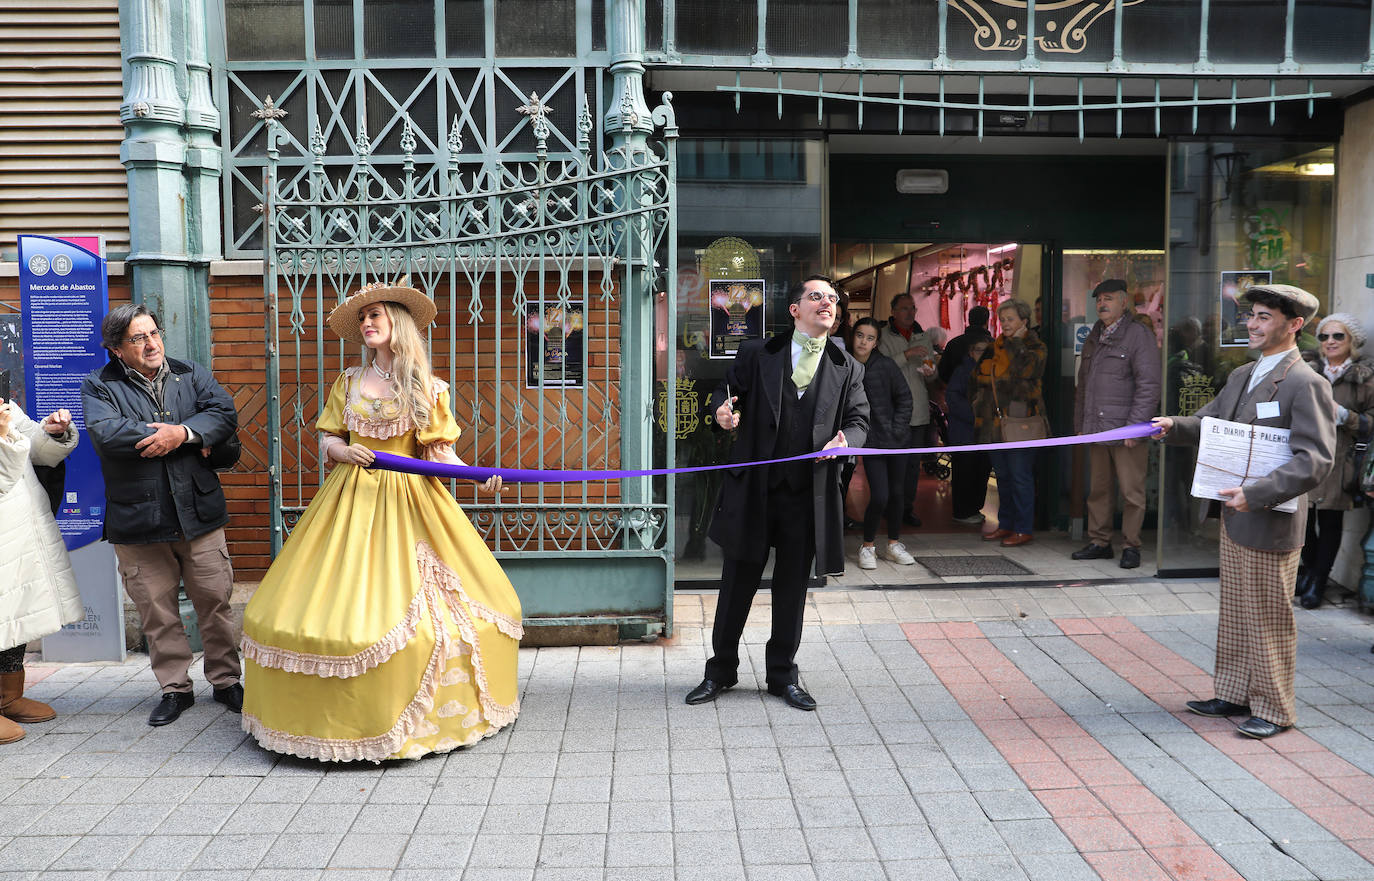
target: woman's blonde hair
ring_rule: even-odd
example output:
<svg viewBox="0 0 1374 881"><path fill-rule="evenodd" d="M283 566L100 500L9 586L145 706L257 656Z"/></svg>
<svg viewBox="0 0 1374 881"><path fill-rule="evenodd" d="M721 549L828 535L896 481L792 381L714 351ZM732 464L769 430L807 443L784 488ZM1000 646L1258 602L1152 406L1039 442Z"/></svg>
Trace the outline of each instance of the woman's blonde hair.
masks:
<svg viewBox="0 0 1374 881"><path fill-rule="evenodd" d="M428 428L433 401L431 384L432 372L424 338L410 312L401 304L383 300L382 305L391 323L390 347L393 357L392 365L393 383L397 391L402 416L408 416L417 429ZM375 356L374 350L367 349L367 363L371 364Z"/></svg>

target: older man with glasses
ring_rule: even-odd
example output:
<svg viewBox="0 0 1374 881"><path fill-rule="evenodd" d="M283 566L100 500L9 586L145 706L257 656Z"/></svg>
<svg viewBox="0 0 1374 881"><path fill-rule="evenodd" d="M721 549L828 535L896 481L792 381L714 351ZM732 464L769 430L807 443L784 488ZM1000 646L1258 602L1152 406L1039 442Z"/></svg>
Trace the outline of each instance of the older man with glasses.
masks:
<svg viewBox="0 0 1374 881"><path fill-rule="evenodd" d="M86 428L101 462L106 491L104 537L114 545L124 586L140 612L154 673L163 693L147 722L154 727L171 723L194 702L189 669L193 657L179 612L178 589L182 582L196 611L205 652L203 672L213 687L213 699L238 713L242 706L241 666L229 603L233 577L223 528L228 520L226 500L213 466L233 463L210 456L215 447L230 447L238 424L234 402L205 366L166 357L158 318L143 305L125 304L112 309L102 322L102 342L111 355L109 364L85 377L82 392Z"/></svg>

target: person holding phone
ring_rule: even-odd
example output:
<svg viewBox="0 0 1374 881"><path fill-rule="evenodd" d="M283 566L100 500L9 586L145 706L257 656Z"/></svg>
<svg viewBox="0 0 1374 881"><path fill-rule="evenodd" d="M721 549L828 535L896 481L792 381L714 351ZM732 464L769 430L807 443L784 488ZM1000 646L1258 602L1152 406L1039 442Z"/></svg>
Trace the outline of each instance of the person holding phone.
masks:
<svg viewBox="0 0 1374 881"><path fill-rule="evenodd" d="M62 461L77 446L77 434L67 409L58 409L36 424L9 397L8 373L0 372L0 493L0 744L16 742L26 735L21 723L40 723L57 717L52 706L25 697L24 656L28 642L48 635L84 617L84 607L60 531L54 519L55 509L33 470L33 465L52 466Z"/></svg>

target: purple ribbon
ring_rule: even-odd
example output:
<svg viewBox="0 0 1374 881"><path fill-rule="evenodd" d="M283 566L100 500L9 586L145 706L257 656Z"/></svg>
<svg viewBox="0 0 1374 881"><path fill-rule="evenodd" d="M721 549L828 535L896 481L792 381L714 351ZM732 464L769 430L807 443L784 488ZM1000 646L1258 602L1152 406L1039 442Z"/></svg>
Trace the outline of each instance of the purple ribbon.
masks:
<svg viewBox="0 0 1374 881"><path fill-rule="evenodd" d="M751 467L834 456L877 456L1026 449L1112 442L1152 436L1157 433L1152 423L1144 422L1096 433L1019 442L890 449L840 447L791 457L745 463L733 463L671 468L621 470L551 470L496 468L438 463L379 451L375 453L373 468L445 479L454 478L481 482L499 474L504 483L545 483L598 481L634 477L669 475Z"/></svg>

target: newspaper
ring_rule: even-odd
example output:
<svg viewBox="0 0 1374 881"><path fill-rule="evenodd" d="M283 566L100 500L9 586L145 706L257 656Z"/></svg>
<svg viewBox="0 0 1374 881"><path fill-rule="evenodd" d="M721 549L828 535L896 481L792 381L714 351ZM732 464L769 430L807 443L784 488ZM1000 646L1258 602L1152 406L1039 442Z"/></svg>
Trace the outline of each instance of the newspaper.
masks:
<svg viewBox="0 0 1374 881"><path fill-rule="evenodd" d="M1252 484L1292 458L1289 429L1246 424L1204 416L1201 426L1200 441L1191 493L1194 497L1221 500L1220 490ZM1295 497L1272 506L1272 510L1288 513L1297 513L1299 500Z"/></svg>

